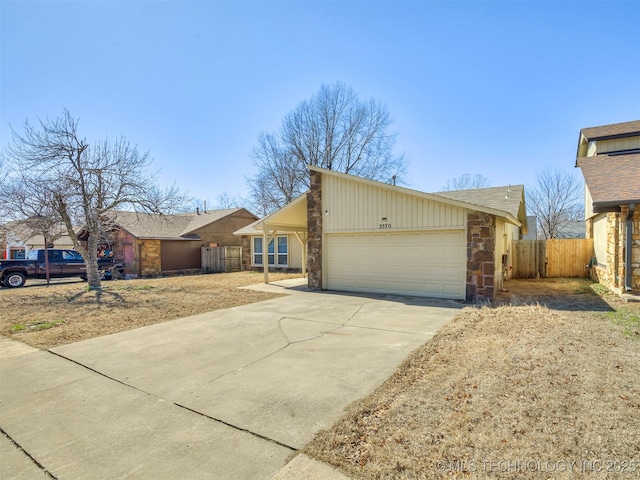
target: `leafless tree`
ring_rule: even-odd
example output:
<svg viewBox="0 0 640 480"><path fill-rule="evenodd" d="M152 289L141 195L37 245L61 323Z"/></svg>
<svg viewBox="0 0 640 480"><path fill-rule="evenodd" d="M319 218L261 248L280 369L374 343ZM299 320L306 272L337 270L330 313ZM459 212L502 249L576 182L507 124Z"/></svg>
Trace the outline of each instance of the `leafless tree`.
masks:
<svg viewBox="0 0 640 480"><path fill-rule="evenodd" d="M375 180L389 182L394 178L401 183L406 169L406 159L402 156L395 156L392 151L397 135L387 132L392 122L387 108L375 100L361 101L352 89L341 82L328 86L324 84L312 98L301 103L285 117L278 135L261 133L252 154L258 173L248 180L253 208L261 214L269 213L292 200L308 188L307 164Z"/></svg>
<svg viewBox="0 0 640 480"><path fill-rule="evenodd" d="M564 171L547 166L537 172L535 183L527 187L526 196L528 210L536 216L541 232L545 239L558 238L561 234L562 229L575 222L583 219L583 198L584 190L582 182L575 176Z"/></svg>
<svg viewBox="0 0 640 480"><path fill-rule="evenodd" d="M221 193L216 196L216 201L214 207L216 209L226 209L239 208L246 203L243 198L226 191Z"/></svg>
<svg viewBox="0 0 640 480"><path fill-rule="evenodd" d="M481 174L475 174L473 175L466 173L458 177L448 180L445 186L443 186L443 191L447 191L464 190L490 187L492 183L489 178Z"/></svg>
<svg viewBox="0 0 640 480"><path fill-rule="evenodd" d="M13 131L12 141L4 151L5 159L13 165L12 171L20 173L14 178L25 192L36 190L40 192L49 209L57 215L57 221L62 222L75 247L81 254L87 266L87 275L90 288L100 288L97 254L99 240L110 233L112 226L110 222L115 211L125 209L160 214L169 213L181 207L186 197L174 187L162 189L157 185L157 175L146 173L151 161L148 152L142 153L125 138L120 137L114 141L104 140L92 145L78 134L78 123L65 108L62 116L54 120L40 121L37 127L25 121L23 134ZM79 224L88 234L86 246L80 243L76 228ZM11 199L3 198L10 203L18 202L19 198Z"/></svg>

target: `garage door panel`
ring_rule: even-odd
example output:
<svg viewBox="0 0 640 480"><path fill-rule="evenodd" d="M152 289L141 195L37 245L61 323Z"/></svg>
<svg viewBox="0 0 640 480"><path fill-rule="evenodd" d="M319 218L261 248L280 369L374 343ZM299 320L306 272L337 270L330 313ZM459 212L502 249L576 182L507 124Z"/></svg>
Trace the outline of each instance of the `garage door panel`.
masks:
<svg viewBox="0 0 640 480"><path fill-rule="evenodd" d="M451 232L389 233L363 235L327 235L327 287L331 289L393 293L463 299L465 295L466 263L466 236L463 230Z"/></svg>

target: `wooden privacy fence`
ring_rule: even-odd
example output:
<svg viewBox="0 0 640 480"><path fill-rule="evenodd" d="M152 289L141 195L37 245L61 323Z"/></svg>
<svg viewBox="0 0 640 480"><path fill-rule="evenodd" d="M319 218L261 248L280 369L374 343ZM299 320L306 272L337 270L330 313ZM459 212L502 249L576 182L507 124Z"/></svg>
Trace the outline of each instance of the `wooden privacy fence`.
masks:
<svg viewBox="0 0 640 480"><path fill-rule="evenodd" d="M234 272L241 271L242 265L242 246L228 246L226 247L201 247L201 267L204 271L213 273Z"/></svg>
<svg viewBox="0 0 640 480"><path fill-rule="evenodd" d="M547 240L517 240L513 242L512 255L513 278L558 277L588 277L588 270L587 266L594 254L593 239L549 239Z"/></svg>

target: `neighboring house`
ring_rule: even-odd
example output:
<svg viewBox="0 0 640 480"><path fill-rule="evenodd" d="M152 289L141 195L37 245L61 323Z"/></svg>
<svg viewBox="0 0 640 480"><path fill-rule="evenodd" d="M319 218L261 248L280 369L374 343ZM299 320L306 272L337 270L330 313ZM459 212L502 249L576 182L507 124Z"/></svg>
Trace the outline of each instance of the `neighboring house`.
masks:
<svg viewBox="0 0 640 480"><path fill-rule="evenodd" d="M581 168L585 181L585 204L586 236L594 240L595 261L591 270L593 278L617 293L632 292L640 293L640 120L622 123L582 129L580 132L577 153L576 166Z"/></svg>
<svg viewBox="0 0 640 480"><path fill-rule="evenodd" d="M363 292L387 293L468 300L491 299L502 286L505 271L509 271L511 242L526 232L526 216L523 185L430 194L369 180L316 167L310 167L310 191L279 210L255 223L245 234L244 248L249 249L255 267L264 251L264 244L273 238L294 236L302 252L301 270L308 269L309 288ZM275 263L277 257L274 243L273 254Z"/></svg>
<svg viewBox="0 0 640 480"><path fill-rule="evenodd" d="M125 273L141 276L152 276L171 272L201 269L201 248L211 246L225 246L240 245L240 238L233 235L233 232L255 221L257 217L242 207L222 210L204 211L173 215L158 215L130 212L116 212L113 221L115 225L112 247L114 259L123 263Z"/></svg>
<svg viewBox="0 0 640 480"><path fill-rule="evenodd" d="M538 240L537 220L537 216L527 216L527 233L521 237L524 240Z"/></svg>
<svg viewBox="0 0 640 480"><path fill-rule="evenodd" d="M0 230L0 258L17 259L25 259L31 249L44 248L44 237L41 235L32 235L33 232L22 222L18 221L13 221L5 224ZM57 248L73 248L73 242L66 232L64 225L61 225L57 228L54 240L49 242L49 245Z"/></svg>

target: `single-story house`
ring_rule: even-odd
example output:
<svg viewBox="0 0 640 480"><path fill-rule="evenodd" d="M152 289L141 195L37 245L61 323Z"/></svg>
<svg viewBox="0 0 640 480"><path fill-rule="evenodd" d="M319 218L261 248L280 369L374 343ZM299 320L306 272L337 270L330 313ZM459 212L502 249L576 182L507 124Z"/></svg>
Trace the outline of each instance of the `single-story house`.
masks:
<svg viewBox="0 0 640 480"><path fill-rule="evenodd" d="M592 277L616 293L631 292L640 294L640 120L581 129L579 137L576 164L581 169L585 182L585 203L586 237L594 239L594 258L591 270Z"/></svg>
<svg viewBox="0 0 640 480"><path fill-rule="evenodd" d="M201 248L212 246L237 246L241 244L241 239L232 233L258 219L255 215L243 208L219 210L203 211L172 215L159 215L130 212L116 212L112 220L114 225L111 248L115 259L123 264L125 273L141 276L153 276L171 272L201 269Z"/></svg>
<svg viewBox="0 0 640 480"><path fill-rule="evenodd" d="M243 257L250 256L253 268L263 262L264 244L269 244L269 264L277 265L280 242L277 238L295 238L301 251L301 269L308 272L309 288L363 292L387 293L458 299L470 301L480 298L491 299L509 273L512 240L519 239L526 230L526 212L523 185L430 194L310 166L310 190L281 209L253 224L250 230L235 232L243 237ZM268 268L264 279L268 281Z"/></svg>
<svg viewBox="0 0 640 480"><path fill-rule="evenodd" d="M34 235L32 229L22 221L11 221L0 227L0 258L15 259L25 259L31 249L43 249L45 240L43 235ZM54 239L49 241L49 246L57 248L73 248L73 243L66 231L64 225L60 224L55 230Z"/></svg>

